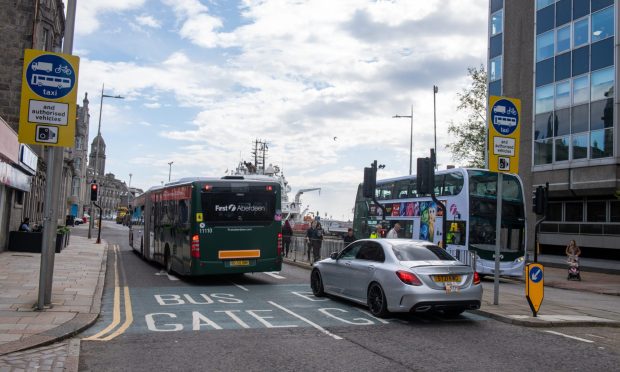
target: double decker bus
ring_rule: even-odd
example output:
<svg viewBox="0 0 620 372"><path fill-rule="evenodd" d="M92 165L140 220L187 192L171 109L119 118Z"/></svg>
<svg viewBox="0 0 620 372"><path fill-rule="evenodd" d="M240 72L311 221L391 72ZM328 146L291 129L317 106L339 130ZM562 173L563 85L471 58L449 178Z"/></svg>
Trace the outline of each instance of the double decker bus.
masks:
<svg viewBox="0 0 620 372"><path fill-rule="evenodd" d="M134 199L131 215L129 242L135 251L146 259L162 264L169 273L175 272L185 276L196 276L216 274L236 274L249 272L280 271L282 266L281 203L281 193L280 184L265 176L228 176L221 178L187 178L161 186L154 187Z"/></svg>
<svg viewBox="0 0 620 372"><path fill-rule="evenodd" d="M442 222L446 218L446 249L460 257L460 251L470 251L475 253L476 261L476 271L482 274L494 274L495 266L494 257L496 244L496 218L498 174L487 170L456 168L436 172L434 192L438 200L446 206L446 217L430 196L417 193L416 175L412 175L377 181L375 193L377 200L386 208L386 215L381 219L382 211L371 199L363 198L362 184L358 188L354 212L354 232L356 237L368 237L377 223L381 222L389 228L397 222L402 226L400 238L421 239L440 244L444 233ZM513 276L522 276L525 258L526 238L525 206L522 182L517 175L504 173L502 188L502 208L500 240L500 275Z"/></svg>

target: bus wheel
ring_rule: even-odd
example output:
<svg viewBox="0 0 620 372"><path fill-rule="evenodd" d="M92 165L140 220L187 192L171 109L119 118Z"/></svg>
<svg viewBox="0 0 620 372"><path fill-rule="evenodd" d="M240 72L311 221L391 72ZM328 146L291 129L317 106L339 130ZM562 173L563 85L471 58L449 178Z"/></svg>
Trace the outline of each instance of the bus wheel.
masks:
<svg viewBox="0 0 620 372"><path fill-rule="evenodd" d="M319 297L323 297L325 294L321 275L318 269L314 269L311 274L311 285L312 291L314 296Z"/></svg>
<svg viewBox="0 0 620 372"><path fill-rule="evenodd" d="M166 249L165 253L165 257L164 262L165 260L165 265L166 271L170 274L174 273L173 272L172 267L172 262L169 249Z"/></svg>

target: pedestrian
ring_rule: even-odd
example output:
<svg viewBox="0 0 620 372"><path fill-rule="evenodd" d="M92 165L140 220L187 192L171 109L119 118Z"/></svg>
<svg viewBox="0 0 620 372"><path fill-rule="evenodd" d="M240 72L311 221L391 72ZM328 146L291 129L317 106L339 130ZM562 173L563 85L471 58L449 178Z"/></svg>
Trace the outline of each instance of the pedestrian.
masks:
<svg viewBox="0 0 620 372"><path fill-rule="evenodd" d="M29 220L30 221L28 217L25 217L20 225L19 230L19 231L26 232L31 232L32 230L29 224Z"/></svg>
<svg viewBox="0 0 620 372"><path fill-rule="evenodd" d="M352 228L348 228L347 234L344 237L344 244L345 246L357 240L355 236L354 235L353 230Z"/></svg>
<svg viewBox="0 0 620 372"><path fill-rule="evenodd" d="M321 226L320 222L318 222L314 231L314 239L312 240L313 244L312 243L313 253L313 263L318 261L322 258L320 253L322 245L323 238L324 232Z"/></svg>
<svg viewBox="0 0 620 372"><path fill-rule="evenodd" d="M395 239L399 238L398 234L401 228L400 222L399 224L397 221L393 227L393 228L389 230L386 237L389 239Z"/></svg>
<svg viewBox="0 0 620 372"><path fill-rule="evenodd" d="M382 226L381 224L377 224L375 227L375 231L370 234L370 238L373 239L381 238L382 236Z"/></svg>
<svg viewBox="0 0 620 372"><path fill-rule="evenodd" d="M306 250L308 261L309 262L311 262L311 254L313 245L312 241L314 238L315 229L316 223L314 220L306 232Z"/></svg>
<svg viewBox="0 0 620 372"><path fill-rule="evenodd" d="M288 257L293 231L290 225L289 220L286 220L282 229L283 242L285 253L285 257Z"/></svg>
<svg viewBox="0 0 620 372"><path fill-rule="evenodd" d="M565 252L569 260L573 260L574 259L578 260L579 256L580 256L581 252L580 248L577 246L575 240L571 240L567 246Z"/></svg>

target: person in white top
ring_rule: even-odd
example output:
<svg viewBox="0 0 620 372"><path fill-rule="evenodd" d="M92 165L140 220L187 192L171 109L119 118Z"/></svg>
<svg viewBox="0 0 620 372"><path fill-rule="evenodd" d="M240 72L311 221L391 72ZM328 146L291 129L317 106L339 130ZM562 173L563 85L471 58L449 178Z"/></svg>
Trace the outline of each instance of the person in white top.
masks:
<svg viewBox="0 0 620 372"><path fill-rule="evenodd" d="M396 223L392 229L391 228L387 234L386 238L390 239L394 239L398 238L398 232L400 231L401 227L399 223Z"/></svg>

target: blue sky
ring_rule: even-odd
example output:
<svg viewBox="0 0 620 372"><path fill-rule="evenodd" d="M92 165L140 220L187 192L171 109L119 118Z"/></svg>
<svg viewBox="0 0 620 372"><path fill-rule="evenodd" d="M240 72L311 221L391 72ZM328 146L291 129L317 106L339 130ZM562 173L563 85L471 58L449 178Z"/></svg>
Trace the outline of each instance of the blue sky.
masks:
<svg viewBox="0 0 620 372"><path fill-rule="evenodd" d="M427 156L433 144L433 85L439 86L437 101L438 160L441 165L458 164L445 149L449 121L461 121L464 115L456 112L457 93L467 85L467 68L485 63L487 43L487 1L437 0L416 1L306 0L103 0L93 1L78 0L74 54L80 56L79 103L88 91L91 117L90 142L97 132L101 86L105 83L105 94L125 96L124 100L105 98L102 119L102 134L107 146L106 171L125 181L144 189L168 180L169 162L173 161L172 178L191 176L220 176L243 160L249 160L253 141L258 138L269 142L269 162L281 166L295 193L299 188L322 187L321 193L303 194L303 203L323 215L351 219L356 189L363 177L363 168L375 160L387 167L379 172L379 179L408 174L410 119L393 119L394 114L408 115L413 104L414 128L413 159Z"/></svg>

